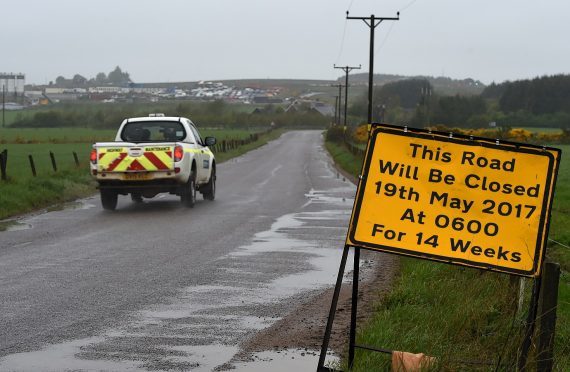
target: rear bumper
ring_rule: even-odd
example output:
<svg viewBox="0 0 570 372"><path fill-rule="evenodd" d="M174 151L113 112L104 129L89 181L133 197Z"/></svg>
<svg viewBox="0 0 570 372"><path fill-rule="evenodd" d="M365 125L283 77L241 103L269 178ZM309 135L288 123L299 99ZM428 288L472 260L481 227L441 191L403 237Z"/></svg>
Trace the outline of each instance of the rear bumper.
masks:
<svg viewBox="0 0 570 372"><path fill-rule="evenodd" d="M174 179L154 179L156 180L142 181L130 181L108 180L102 181L98 179L98 189L103 190L113 190L120 194L136 193L147 194L155 194L167 192L173 194L179 194L182 184L178 181Z"/></svg>

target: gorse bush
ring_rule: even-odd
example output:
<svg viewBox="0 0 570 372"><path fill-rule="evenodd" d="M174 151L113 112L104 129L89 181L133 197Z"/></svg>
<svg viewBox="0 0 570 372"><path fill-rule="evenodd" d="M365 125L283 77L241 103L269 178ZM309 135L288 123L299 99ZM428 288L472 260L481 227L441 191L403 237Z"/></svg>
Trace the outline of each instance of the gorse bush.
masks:
<svg viewBox="0 0 570 372"><path fill-rule="evenodd" d="M540 144L565 144L570 143L570 130L561 130L558 132L533 132L527 129L521 128L499 127L501 128L484 128L470 129L451 127L452 128L440 124L428 127L433 131L448 132L469 136L480 137L518 142ZM350 134L350 138L357 143L365 143L368 139L368 132L367 125L361 125Z"/></svg>

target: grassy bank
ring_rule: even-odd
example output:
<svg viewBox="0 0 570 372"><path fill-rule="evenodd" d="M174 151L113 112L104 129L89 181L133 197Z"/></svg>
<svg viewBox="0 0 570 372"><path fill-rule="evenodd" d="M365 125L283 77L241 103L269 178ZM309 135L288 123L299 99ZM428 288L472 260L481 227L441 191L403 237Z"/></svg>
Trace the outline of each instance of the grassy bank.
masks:
<svg viewBox="0 0 570 372"><path fill-rule="evenodd" d="M526 315L532 281L528 279L521 279L525 286L523 307L518 312L515 305L520 283L519 279L511 280L509 276L410 258L401 258L401 274L390 294L377 304L375 315L366 323L358 324L357 343L392 349L437 356L441 364L434 369L449 370L512 370L521 341L522 325ZM550 241L547 254L550 259L561 264L562 270L559 292L559 301L555 351L555 371L570 371L570 249ZM570 233L567 229L570 224L570 161L563 159L558 179L549 238L565 245L570 245ZM384 354L357 350L354 371L384 371L390 369L390 357ZM355 175L359 174L363 158L350 154L343 145L329 142L325 145L339 166ZM570 146L562 145L563 155L570 153ZM530 362L529 370L535 370L534 360ZM485 364L469 364L464 361L489 363Z"/></svg>
<svg viewBox="0 0 570 372"><path fill-rule="evenodd" d="M84 142L80 139L88 137L92 130L80 130L74 131L55 129L48 129L37 132L33 138L36 143L29 143L21 144L11 140L17 138L19 129L6 129L0 132L0 140L5 139L6 144L0 144L0 151L7 149L8 153L7 181L0 181L0 220L55 204L69 201L94 194L96 185L89 174L88 160L92 142ZM277 130L260 136L258 141L245 145L224 153L215 154L217 161L221 162L243 154L280 136L282 131ZM205 130L200 131L203 136L215 136L218 140L231 139L245 139L252 133L244 130ZM114 133L109 132L100 138L101 133L95 130L96 138L87 138L96 141L107 141L113 139ZM33 177L29 161L28 155L33 155L37 177ZM54 153L57 164L57 172L54 172L49 155L50 151ZM77 153L80 163L79 168L75 164L73 152Z"/></svg>

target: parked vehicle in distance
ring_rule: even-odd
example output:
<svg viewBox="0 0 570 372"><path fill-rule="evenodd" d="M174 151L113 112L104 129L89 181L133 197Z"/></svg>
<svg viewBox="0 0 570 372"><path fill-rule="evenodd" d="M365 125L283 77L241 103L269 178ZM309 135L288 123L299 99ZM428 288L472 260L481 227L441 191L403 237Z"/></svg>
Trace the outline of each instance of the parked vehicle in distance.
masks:
<svg viewBox="0 0 570 372"><path fill-rule="evenodd" d="M103 209L114 210L117 204L118 195L131 195L133 202L142 202L143 198L151 198L160 193L168 193L178 195L185 206L194 207L197 191L201 192L205 200L214 200L216 189L216 164L214 155L208 146L213 146L216 142L215 137L207 137L203 139L190 119L181 117L166 117L162 114L152 114L147 117L140 117L125 119L120 126L114 142L99 142L94 144L90 158L91 173L98 183Z"/></svg>

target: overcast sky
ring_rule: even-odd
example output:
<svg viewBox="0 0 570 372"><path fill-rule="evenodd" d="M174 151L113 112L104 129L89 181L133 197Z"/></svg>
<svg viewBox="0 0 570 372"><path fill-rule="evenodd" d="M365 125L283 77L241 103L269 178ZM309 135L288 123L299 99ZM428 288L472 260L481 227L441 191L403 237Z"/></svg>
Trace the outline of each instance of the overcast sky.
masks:
<svg viewBox="0 0 570 372"><path fill-rule="evenodd" d="M389 1L354 0L120 0L0 0L0 72L25 72L27 83L43 84L61 75L70 79L76 72L90 79L100 72L108 73L118 65L136 82L162 82L249 78L278 78L333 79L341 75L342 71L333 69L333 64L362 66L368 72L369 28L361 21L347 21L345 12L349 9L351 16L376 16L393 17L400 11L400 21L385 22L376 28L375 72L408 75L428 75L478 79L486 83L570 72L570 2L562 0L537 1L521 0L398 0Z"/></svg>

